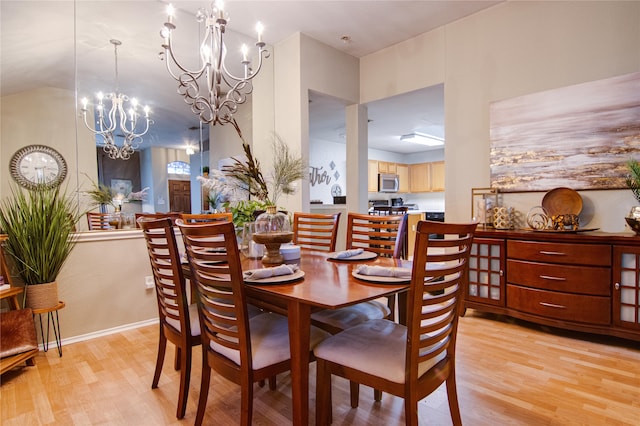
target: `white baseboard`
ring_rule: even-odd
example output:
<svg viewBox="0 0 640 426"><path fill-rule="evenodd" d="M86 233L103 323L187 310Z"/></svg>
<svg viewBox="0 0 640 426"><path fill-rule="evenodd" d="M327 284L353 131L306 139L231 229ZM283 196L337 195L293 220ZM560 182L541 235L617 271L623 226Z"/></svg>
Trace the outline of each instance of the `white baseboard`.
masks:
<svg viewBox="0 0 640 426"><path fill-rule="evenodd" d="M128 324L107 329L85 334L61 340L61 346L78 342L85 341L109 335L150 325L158 324L159 318L156 318ZM56 340L48 342L48 349L56 348ZM40 350L44 350L44 344L39 344Z"/></svg>

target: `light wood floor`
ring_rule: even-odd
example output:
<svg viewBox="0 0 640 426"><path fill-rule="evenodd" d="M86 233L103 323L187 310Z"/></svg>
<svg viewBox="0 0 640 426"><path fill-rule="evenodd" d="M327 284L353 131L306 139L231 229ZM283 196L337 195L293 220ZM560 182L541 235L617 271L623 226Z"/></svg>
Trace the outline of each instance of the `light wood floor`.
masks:
<svg viewBox="0 0 640 426"><path fill-rule="evenodd" d="M461 321L458 343L458 388L464 425L640 425L640 343L560 331L469 311ZM55 349L38 354L36 367L26 367L3 375L0 390L1 425L156 425L193 424L199 391L201 351L196 349L186 418L179 422L175 418L175 406L179 377L172 367L173 348L170 344L159 388L152 391L151 384L156 352L157 330L154 325L90 341L65 346L60 359ZM348 385L343 381L334 378L334 425L389 425L404 424L403 401L385 394L381 404L373 403L371 388L362 389L359 409L350 409L348 402ZM257 387L254 403L254 425L291 424L290 381L287 374L279 376L277 391ZM238 422L239 388L213 374L205 424L232 425ZM446 394L442 387L420 403L421 424L450 425ZM314 416L315 365L311 369L311 420Z"/></svg>

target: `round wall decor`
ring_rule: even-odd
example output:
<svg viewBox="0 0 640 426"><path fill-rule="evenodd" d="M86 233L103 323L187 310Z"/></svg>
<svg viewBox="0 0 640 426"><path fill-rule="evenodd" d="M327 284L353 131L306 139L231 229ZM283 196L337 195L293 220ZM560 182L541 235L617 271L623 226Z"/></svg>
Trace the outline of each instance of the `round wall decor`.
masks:
<svg viewBox="0 0 640 426"><path fill-rule="evenodd" d="M66 176L67 172L67 167L66 162L60 153L54 149L50 147L42 145L30 145L20 149L14 153L10 161L10 173L14 180L20 185L28 189L45 188L51 188L60 185Z"/></svg>

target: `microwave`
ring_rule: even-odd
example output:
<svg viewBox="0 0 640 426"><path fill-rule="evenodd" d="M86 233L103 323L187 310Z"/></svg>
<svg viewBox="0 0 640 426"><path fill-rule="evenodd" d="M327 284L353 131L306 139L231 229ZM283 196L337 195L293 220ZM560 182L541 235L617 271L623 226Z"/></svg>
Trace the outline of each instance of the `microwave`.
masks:
<svg viewBox="0 0 640 426"><path fill-rule="evenodd" d="M397 192L399 189L399 178L397 174L378 174L378 192Z"/></svg>

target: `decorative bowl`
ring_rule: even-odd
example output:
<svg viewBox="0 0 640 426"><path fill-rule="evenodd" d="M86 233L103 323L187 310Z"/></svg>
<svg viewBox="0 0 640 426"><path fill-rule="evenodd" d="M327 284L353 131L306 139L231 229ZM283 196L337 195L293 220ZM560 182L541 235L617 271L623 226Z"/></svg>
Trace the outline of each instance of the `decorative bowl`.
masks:
<svg viewBox="0 0 640 426"><path fill-rule="evenodd" d="M628 225L636 234L636 235L640 235L640 220L639 218L629 217L625 217L625 220Z"/></svg>

